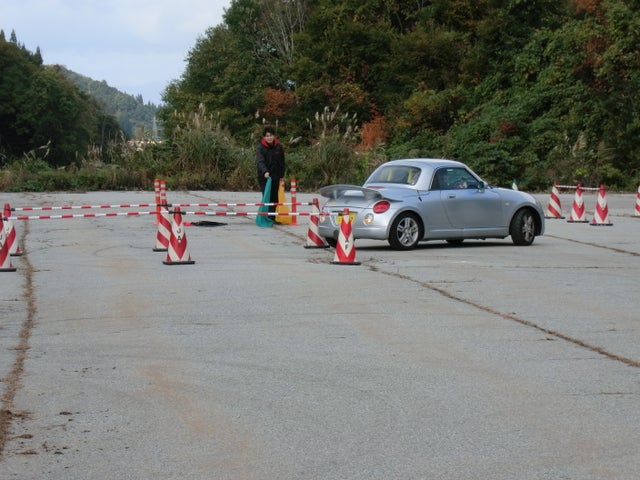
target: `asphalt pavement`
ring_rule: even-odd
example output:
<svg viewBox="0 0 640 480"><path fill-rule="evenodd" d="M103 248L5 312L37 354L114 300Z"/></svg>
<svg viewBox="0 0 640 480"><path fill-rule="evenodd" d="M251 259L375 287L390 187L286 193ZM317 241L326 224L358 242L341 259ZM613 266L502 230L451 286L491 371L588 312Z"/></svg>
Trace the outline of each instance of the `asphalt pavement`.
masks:
<svg viewBox="0 0 640 480"><path fill-rule="evenodd" d="M547 232L529 247L514 247L509 240L465 241L460 247L431 241L410 252L391 251L385 243L356 240L356 265L335 265L333 249L305 249L310 217L298 216L296 224L258 228L251 207L182 207L184 223L212 222L185 228L191 265L167 265L167 252L153 252L159 227L147 207L100 208L96 206L153 203L153 192L93 192L89 193L3 193L0 199L14 207L85 205L87 209L14 212L23 215L75 215L70 218L13 220L23 255L10 258L16 272L0 272L0 479L164 479L269 480L273 479L636 480L640 471L640 299L640 218L634 215L635 193L607 195L611 226L567 223L573 197L568 191L560 196L565 219L547 219ZM168 192L168 202L186 204L260 202L258 192ZM314 193L298 193L299 211L309 212ZM595 192L583 196L589 221L595 212ZM139 212L120 216L90 216L108 212ZM195 215L203 211L235 214ZM538 195L545 208L549 196Z"/></svg>

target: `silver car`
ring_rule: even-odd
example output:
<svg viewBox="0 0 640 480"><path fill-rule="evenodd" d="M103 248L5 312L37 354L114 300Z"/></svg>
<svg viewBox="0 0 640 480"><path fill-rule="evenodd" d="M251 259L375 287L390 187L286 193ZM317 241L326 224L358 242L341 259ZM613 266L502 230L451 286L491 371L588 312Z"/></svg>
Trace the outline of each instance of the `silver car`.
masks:
<svg viewBox="0 0 640 480"><path fill-rule="evenodd" d="M387 240L393 249L406 250L415 248L421 240L445 240L451 243L461 243L465 239L505 238L510 235L514 245L531 245L536 237L544 234L544 214L541 206L534 197L524 192L491 186L461 162L438 159L404 159L390 161L380 166L371 174L362 187L351 185L333 185L320 188L320 194L328 199L321 209L318 226L319 233L332 247L337 244L339 230L345 209L348 209L354 239Z"/></svg>

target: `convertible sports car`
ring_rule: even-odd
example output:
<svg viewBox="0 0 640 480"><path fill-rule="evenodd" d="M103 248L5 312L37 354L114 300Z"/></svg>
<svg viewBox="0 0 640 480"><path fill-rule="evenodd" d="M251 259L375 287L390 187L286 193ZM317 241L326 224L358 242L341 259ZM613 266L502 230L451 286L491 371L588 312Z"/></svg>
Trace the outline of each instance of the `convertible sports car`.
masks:
<svg viewBox="0 0 640 480"><path fill-rule="evenodd" d="M340 223L345 209L349 211L354 239L387 240L392 248L400 250L414 249L420 241L433 240L445 240L451 243L461 243L465 239L505 238L510 235L514 245L531 245L536 237L544 234L544 214L541 205L530 195L523 192L491 186L461 162L438 159L406 159L387 162L378 167L361 187L353 185L332 185L321 188L320 194L328 199L321 209L318 227L319 233L332 247L337 244Z"/></svg>

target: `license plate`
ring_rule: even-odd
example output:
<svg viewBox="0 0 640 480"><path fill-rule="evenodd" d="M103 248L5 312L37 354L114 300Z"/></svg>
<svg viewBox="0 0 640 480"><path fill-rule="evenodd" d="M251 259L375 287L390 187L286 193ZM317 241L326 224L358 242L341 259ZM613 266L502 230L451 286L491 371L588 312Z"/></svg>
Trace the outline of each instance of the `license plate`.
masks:
<svg viewBox="0 0 640 480"><path fill-rule="evenodd" d="M356 214L355 212L350 212L349 215L350 219L350 223L353 224ZM337 223L340 224L342 223L343 214L341 213L339 213L337 219Z"/></svg>

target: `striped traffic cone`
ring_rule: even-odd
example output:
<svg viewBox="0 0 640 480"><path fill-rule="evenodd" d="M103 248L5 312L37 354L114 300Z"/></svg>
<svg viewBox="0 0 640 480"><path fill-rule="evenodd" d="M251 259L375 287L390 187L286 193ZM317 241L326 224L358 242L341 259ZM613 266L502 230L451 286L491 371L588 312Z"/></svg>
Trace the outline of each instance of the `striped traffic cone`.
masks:
<svg viewBox="0 0 640 480"><path fill-rule="evenodd" d="M572 223L588 223L586 216L585 209L582 196L582 185L579 183L576 188L572 209L570 216L567 222Z"/></svg>
<svg viewBox="0 0 640 480"><path fill-rule="evenodd" d="M168 210L167 205L160 205L160 212L158 216L156 242L156 244L152 251L159 252L164 252L168 250L172 228L170 216Z"/></svg>
<svg viewBox="0 0 640 480"><path fill-rule="evenodd" d="M291 178L290 183L290 193L292 205L291 211L294 215L292 216L291 225L297 225L297 215L295 215L297 213L297 184L296 179Z"/></svg>
<svg viewBox="0 0 640 480"><path fill-rule="evenodd" d="M0 217L0 272L11 272L16 271L16 268L11 265L11 261L9 251L8 244L6 240L6 235L4 227L4 222L1 215Z"/></svg>
<svg viewBox="0 0 640 480"><path fill-rule="evenodd" d="M348 265L358 265L361 263L355 261L355 255L356 253L349 212L349 211L346 207L341 215L340 229L334 257L333 264Z"/></svg>
<svg viewBox="0 0 640 480"><path fill-rule="evenodd" d="M319 203L317 198L314 198L312 204L312 210L310 215L308 232L307 236L307 240L306 244L304 248L327 248L330 246L323 237L319 235L318 225L319 221Z"/></svg>
<svg viewBox="0 0 640 480"><path fill-rule="evenodd" d="M609 226L613 225L609 219L608 212L608 208L606 200L606 190L604 185L600 185L594 216L592 220L591 225L596 226Z"/></svg>
<svg viewBox="0 0 640 480"><path fill-rule="evenodd" d="M156 178L155 180L154 178L154 191L155 195L156 211L156 219L155 223L158 224L160 220L161 209L160 200L160 180Z"/></svg>
<svg viewBox="0 0 640 480"><path fill-rule="evenodd" d="M640 217L640 183L638 186L637 196L635 206L634 216L639 217Z"/></svg>
<svg viewBox="0 0 640 480"><path fill-rule="evenodd" d="M556 182L554 182L552 189L551 195L547 210L545 217L548 218L557 218L561 219L565 218L561 213L561 207L559 193Z"/></svg>
<svg viewBox="0 0 640 480"><path fill-rule="evenodd" d="M22 254L17 239L16 231L14 227L13 223L10 218L11 216L11 209L9 204L5 202L3 215L4 217L4 229L6 237L6 241L8 245L8 251L11 256L21 256Z"/></svg>
<svg viewBox="0 0 640 480"><path fill-rule="evenodd" d="M172 219L172 226L170 240L168 247L166 260L162 262L166 265L193 264L196 263L191 260L188 248L188 244L186 234L182 222L182 218L179 207L175 206Z"/></svg>

